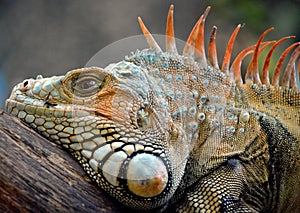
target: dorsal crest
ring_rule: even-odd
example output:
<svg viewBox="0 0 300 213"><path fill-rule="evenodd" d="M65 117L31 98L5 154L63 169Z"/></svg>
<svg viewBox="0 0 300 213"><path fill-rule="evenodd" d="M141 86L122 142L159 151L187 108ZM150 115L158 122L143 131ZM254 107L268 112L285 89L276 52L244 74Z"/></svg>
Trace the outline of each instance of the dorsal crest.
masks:
<svg viewBox="0 0 300 213"><path fill-rule="evenodd" d="M274 28L272 27L263 32L256 44L244 49L238 54L230 65L233 46L234 42L241 27L240 23L234 30L228 42L224 57L222 63L221 69L219 68L216 45L216 35L217 27L213 25L207 51L208 55L206 58L206 54L204 42L204 27L207 16L211 8L209 5L194 26L189 36L183 49L182 55L192 59L203 67L210 66L219 70L229 76L230 80L237 83L250 82L257 84L272 85L276 87L282 86L295 89L297 91L299 90L299 86L297 83L297 75L299 75L299 69L300 65L299 61L300 49L300 42L296 42L289 46L282 54L278 60L272 76L272 82L269 78L269 70L270 60L276 47L284 41L291 38L295 38L295 36L286 36L277 41L267 41L263 42L264 37ZM173 15L175 6L171 5L168 14L166 28L166 51L170 54L177 55L178 53L176 46L174 34L174 22ZM138 19L140 26L149 46L159 52L163 52L139 16ZM258 60L260 54L268 45L272 45L264 61L262 72L262 76L259 75ZM244 81L241 72L241 64L244 58L250 54L252 54L252 58L248 66ZM284 72L282 70L284 61L287 56L293 49L295 49L288 62ZM283 76L281 84L280 81L280 76Z"/></svg>

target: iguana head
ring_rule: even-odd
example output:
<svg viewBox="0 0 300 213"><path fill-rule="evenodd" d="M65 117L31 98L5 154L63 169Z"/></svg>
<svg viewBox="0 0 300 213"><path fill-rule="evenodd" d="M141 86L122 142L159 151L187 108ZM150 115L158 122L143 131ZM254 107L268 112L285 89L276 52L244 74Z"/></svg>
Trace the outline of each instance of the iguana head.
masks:
<svg viewBox="0 0 300 213"><path fill-rule="evenodd" d="M104 190L123 204L136 209L148 210L158 208L169 202L178 188L189 186L181 183L188 159L197 155L204 155L206 160L212 156L212 147L221 154L232 150L228 149L218 150L212 143L220 141L223 136L220 132L234 133L237 124L235 112L225 113L224 108L234 104L234 97L230 91L232 83L241 83L240 63L247 54L254 52L257 56L261 49L272 42L261 43L264 34L257 44L243 51L236 59L229 70L229 65L232 46L240 26L236 28L229 41L221 70L218 65L215 46L216 26L213 29L208 51L208 59L205 55L204 44L204 23L210 7L202 15L192 31L181 56L177 52L174 36L173 19L173 7L171 5L168 16L166 34L166 52L162 51L140 19L139 21L150 48L141 51L137 51L120 62L111 64L105 68L92 67L79 69L68 72L65 76L46 78L39 76L35 79L26 80L16 86L6 104L6 111L20 118L46 137L62 145L76 158L90 177ZM237 111L239 118L245 125L249 120L249 113ZM248 80L257 81L255 67L248 70ZM194 153L200 146L204 147L202 152ZM250 64L256 66L255 60ZM223 116L227 113L225 121ZM194 147L196 141L198 147Z"/></svg>
<svg viewBox="0 0 300 213"><path fill-rule="evenodd" d="M122 61L104 69L94 67L74 70L69 72L64 76L45 78L40 77L26 80L16 86L6 103L7 111L23 120L44 136L60 144L71 152L94 181L107 192L124 204L137 209L150 209L163 205L171 198L179 184L183 174L188 155L188 142L182 125L179 125L180 115L176 115L179 122L174 123L169 108L174 107L168 100L165 94L176 96L174 89L163 86L164 83L154 76L150 75L151 71L144 67L136 65L132 62ZM184 102L183 90L180 95Z"/></svg>

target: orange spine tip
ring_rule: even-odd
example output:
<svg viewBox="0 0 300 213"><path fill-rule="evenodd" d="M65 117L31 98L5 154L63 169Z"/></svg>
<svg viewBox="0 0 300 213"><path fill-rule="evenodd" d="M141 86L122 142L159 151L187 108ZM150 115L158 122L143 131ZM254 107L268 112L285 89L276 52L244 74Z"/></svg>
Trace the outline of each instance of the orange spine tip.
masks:
<svg viewBox="0 0 300 213"><path fill-rule="evenodd" d="M284 41L291 38L295 38L295 36L287 36L285 37L284 37L277 41L272 47L269 51L266 57L263 68L262 73L262 83L265 84L269 85L270 83L269 75L269 71L270 61L273 53L276 47Z"/></svg>
<svg viewBox="0 0 300 213"><path fill-rule="evenodd" d="M200 22L202 22L203 16L204 15L202 15L194 26L187 40L183 50L183 55L187 57L192 57L193 59L194 55L195 43L198 33Z"/></svg>
<svg viewBox="0 0 300 213"><path fill-rule="evenodd" d="M144 35L149 46L155 49L160 52L161 50L159 46L149 31L144 24L141 18L142 17L138 17L138 21L141 29Z"/></svg>
<svg viewBox="0 0 300 213"><path fill-rule="evenodd" d="M235 29L232 34L228 42L224 57L221 70L223 70L221 71L228 75L229 73L229 68L230 62L232 51L233 45L237 35L240 29L241 25L239 24Z"/></svg>
<svg viewBox="0 0 300 213"><path fill-rule="evenodd" d="M216 35L217 27L215 26L213 26L211 33L208 49L208 59L211 64L214 68L219 69L217 54L216 45Z"/></svg>
<svg viewBox="0 0 300 213"><path fill-rule="evenodd" d="M295 70L295 63L298 58L300 54L300 47L299 45L292 55L286 67L282 81L282 85L288 87L297 87L296 81Z"/></svg>
<svg viewBox="0 0 300 213"><path fill-rule="evenodd" d="M296 46L300 44L300 42L296 42L298 43L295 43L291 45L287 48L286 49L281 55L275 67L275 68L272 80L272 85L275 86L279 86L279 82L282 66L285 58L292 49Z"/></svg>
<svg viewBox="0 0 300 213"><path fill-rule="evenodd" d="M199 25L198 34L195 43L195 61L198 61L200 64L205 65L207 64L206 59L205 49L204 42L204 29L206 17L208 16L210 9L210 7L208 6L202 16L203 16L202 20L201 20Z"/></svg>
<svg viewBox="0 0 300 213"><path fill-rule="evenodd" d="M175 54L177 54L177 50L176 45L174 34L174 22L173 15L174 7L172 4L169 9L167 20L166 31L166 51Z"/></svg>
<svg viewBox="0 0 300 213"><path fill-rule="evenodd" d="M268 33L275 28L273 27L270 28L264 31L258 40L256 44L252 59L248 67L246 74L246 81L248 81L249 80L254 82L255 83L261 83L259 76L258 65L258 55L259 47L262 41L267 34Z"/></svg>
<svg viewBox="0 0 300 213"><path fill-rule="evenodd" d="M209 13L211 9L211 6L208 6L203 14L204 18L204 20L205 20Z"/></svg>

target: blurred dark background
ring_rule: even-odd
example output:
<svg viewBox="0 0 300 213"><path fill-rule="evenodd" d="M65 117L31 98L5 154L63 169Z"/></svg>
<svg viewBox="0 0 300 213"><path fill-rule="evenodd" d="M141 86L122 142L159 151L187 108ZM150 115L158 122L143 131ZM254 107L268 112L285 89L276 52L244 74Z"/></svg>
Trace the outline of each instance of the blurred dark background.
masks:
<svg viewBox="0 0 300 213"><path fill-rule="evenodd" d="M3 108L5 100L8 96L13 86L26 78L34 77L41 73L44 77L54 75L62 75L71 69L83 67L95 53L104 47L120 39L139 34L140 30L137 23L137 16L141 16L152 33L164 34L167 11L170 4L175 4L175 33L177 38L185 40L194 24L207 6L211 5L212 9L207 20L205 29L207 36L213 25L218 26L218 33L217 37L219 61L221 61L228 38L238 23L246 24L240 32L234 48L234 55L240 50L255 43L260 34L268 27L274 26L275 30L268 35L267 39L271 40L288 35L296 35L298 41L300 36L300 0L267 0L263 1L257 0L246 0L242 1L234 0L197 1L193 0L182 1L178 0L171 1L151 0L129 0L125 1L117 0L106 1L102 0L23 0L0 0L0 108ZM286 42L281 48L285 48L290 43Z"/></svg>

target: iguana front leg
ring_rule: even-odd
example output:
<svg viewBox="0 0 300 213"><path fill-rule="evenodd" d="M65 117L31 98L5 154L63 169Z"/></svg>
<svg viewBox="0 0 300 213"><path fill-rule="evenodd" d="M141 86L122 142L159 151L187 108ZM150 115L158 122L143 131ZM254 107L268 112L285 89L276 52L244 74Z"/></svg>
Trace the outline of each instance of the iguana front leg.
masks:
<svg viewBox="0 0 300 213"><path fill-rule="evenodd" d="M208 175L199 181L195 186L191 188L187 195L184 199L177 207L176 212L244 212L260 212L261 209L256 209L250 206L245 202L244 198L246 193L245 192L247 189L245 184L246 180L243 173L243 167L239 161L234 159L231 159L226 162L218 169Z"/></svg>

